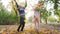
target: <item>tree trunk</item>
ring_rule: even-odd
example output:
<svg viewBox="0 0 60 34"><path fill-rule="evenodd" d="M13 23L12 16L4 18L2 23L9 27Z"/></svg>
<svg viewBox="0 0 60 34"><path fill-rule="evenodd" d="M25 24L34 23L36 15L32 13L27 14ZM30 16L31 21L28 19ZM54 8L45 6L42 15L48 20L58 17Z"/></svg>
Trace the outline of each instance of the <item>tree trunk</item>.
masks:
<svg viewBox="0 0 60 34"><path fill-rule="evenodd" d="M59 17L59 24L60 22L60 15Z"/></svg>
<svg viewBox="0 0 60 34"><path fill-rule="evenodd" d="M46 25L47 23L47 16L45 19Z"/></svg>
<svg viewBox="0 0 60 34"><path fill-rule="evenodd" d="M60 15L59 17L59 21L56 22L59 23L60 23Z"/></svg>

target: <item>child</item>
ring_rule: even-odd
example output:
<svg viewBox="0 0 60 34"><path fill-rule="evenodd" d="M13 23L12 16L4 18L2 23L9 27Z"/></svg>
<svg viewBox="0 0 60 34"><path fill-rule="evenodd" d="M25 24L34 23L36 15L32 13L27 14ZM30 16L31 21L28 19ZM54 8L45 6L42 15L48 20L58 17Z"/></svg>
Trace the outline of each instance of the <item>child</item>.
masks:
<svg viewBox="0 0 60 34"><path fill-rule="evenodd" d="M38 30L39 29L40 19L40 12L41 6L44 4L39 1L38 3L34 8L34 17L35 29Z"/></svg>
<svg viewBox="0 0 60 34"><path fill-rule="evenodd" d="M16 6L18 11L20 15L20 24L17 30L19 33L20 28L22 32L23 31L25 24L24 19L25 21L25 11L24 11L27 5L27 2L25 0L26 5L25 3L25 7L22 6L17 4L16 0L13 0L16 2Z"/></svg>

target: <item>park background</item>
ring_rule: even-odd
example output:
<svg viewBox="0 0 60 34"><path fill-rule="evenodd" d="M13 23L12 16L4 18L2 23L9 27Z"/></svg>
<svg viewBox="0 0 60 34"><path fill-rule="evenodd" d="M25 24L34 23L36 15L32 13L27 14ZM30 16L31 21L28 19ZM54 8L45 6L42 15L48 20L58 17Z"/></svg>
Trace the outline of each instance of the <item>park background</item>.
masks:
<svg viewBox="0 0 60 34"><path fill-rule="evenodd" d="M44 0L46 1L42 0L41 2L44 2L44 8L41 8L40 11L40 16L42 23L59 23L60 21L60 1L58 0L53 0L55 1L51 0L53 1L49 0ZM13 5L14 3L10 0L6 1L8 0L0 0L0 25L9 24L18 24L19 22L19 15L17 19L16 16L16 15L13 7L17 7ZM33 14L33 11L31 10L33 7L35 3L36 5L38 0L34 1L35 0L30 0L28 1L27 2L28 6L26 7L25 12L27 12L26 17L26 18L30 20L30 18ZM26 0L20 0L20 2L17 1L19 5L20 3L23 7L25 5L24 1Z"/></svg>
<svg viewBox="0 0 60 34"><path fill-rule="evenodd" d="M45 24L44 26L46 25L47 26L47 24L59 24L60 23L60 0L39 0L44 3L44 5L43 8L40 9L40 20L41 20L41 23L43 23L40 25ZM0 0L0 27L1 27L1 25L4 25L5 26L5 25L15 25L14 28L17 28L15 26L19 24L20 20L19 20L20 18L19 18L19 15L18 15L18 17L16 17L16 14L14 9L14 7L17 7L15 5L14 2L12 2L12 0ZM25 12L28 13L26 15L27 22L26 22L27 24L26 25L28 25L28 24L34 24L34 23L32 23L31 19L32 20L31 17L33 15L33 11L32 10L34 5L35 6L35 4L37 4L38 3L38 0L27 0L27 4L29 5L26 7ZM19 0L17 0L18 4L21 4L23 6L25 5L25 2L24 2L25 0L20 0L20 3ZM42 31L45 32L45 30ZM35 33L34 31L32 31L33 32ZM31 33L31 31L29 31ZM50 25L49 25L48 28ZM44 27L47 28L47 27ZM19 13L18 14L19 14ZM58 25L59 26L59 25ZM9 27L9 26L8 27ZM30 27L31 28L31 27ZM52 28L51 28L52 29ZM29 30L29 29L28 30ZM60 32L60 31L59 31Z"/></svg>

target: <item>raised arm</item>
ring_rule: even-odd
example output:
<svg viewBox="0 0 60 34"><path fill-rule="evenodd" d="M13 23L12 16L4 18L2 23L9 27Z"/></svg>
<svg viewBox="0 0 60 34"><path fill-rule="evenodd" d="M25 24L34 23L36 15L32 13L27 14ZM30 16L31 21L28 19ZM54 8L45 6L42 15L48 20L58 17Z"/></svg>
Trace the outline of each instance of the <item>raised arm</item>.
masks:
<svg viewBox="0 0 60 34"><path fill-rule="evenodd" d="M27 6L27 1L25 0L25 9Z"/></svg>

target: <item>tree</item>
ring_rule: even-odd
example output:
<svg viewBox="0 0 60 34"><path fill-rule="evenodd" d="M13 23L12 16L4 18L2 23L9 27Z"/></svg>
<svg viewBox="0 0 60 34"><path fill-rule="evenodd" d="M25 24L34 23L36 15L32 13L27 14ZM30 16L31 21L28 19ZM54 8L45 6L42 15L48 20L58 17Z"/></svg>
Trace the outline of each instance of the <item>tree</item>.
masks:
<svg viewBox="0 0 60 34"><path fill-rule="evenodd" d="M58 1L60 0L46 0L44 1L46 2L50 1L51 4L51 1L54 3L54 9L58 10L56 9L58 9L58 4L60 4Z"/></svg>
<svg viewBox="0 0 60 34"><path fill-rule="evenodd" d="M54 8L55 12L54 10L55 15L56 15L60 16L59 14L58 5L59 4L60 4L58 1L60 1L60 0L45 0L45 2L51 1L50 2L50 3L53 2L54 4Z"/></svg>
<svg viewBox="0 0 60 34"><path fill-rule="evenodd" d="M58 23L60 22L60 10L55 10L54 14L55 12L55 15L59 16L59 20Z"/></svg>
<svg viewBox="0 0 60 34"><path fill-rule="evenodd" d="M0 5L0 24L4 24L5 20L7 23L6 18L8 14L6 11L7 11L2 4L1 2Z"/></svg>
<svg viewBox="0 0 60 34"><path fill-rule="evenodd" d="M12 0L9 4L10 4L12 11L15 12L16 16L18 16L17 10L18 11L16 7L16 2Z"/></svg>
<svg viewBox="0 0 60 34"><path fill-rule="evenodd" d="M18 18L19 20L19 16L17 19L15 14L13 10L10 14L8 11L9 10L5 10L7 9L1 4L3 3L0 3L0 25L5 25L12 24L16 24L17 23L18 25L19 21L20 20L17 21Z"/></svg>
<svg viewBox="0 0 60 34"><path fill-rule="evenodd" d="M40 15L42 19L45 19L47 25L47 22L48 16L52 15L51 14L51 12L48 12L45 7L44 9L40 10Z"/></svg>

